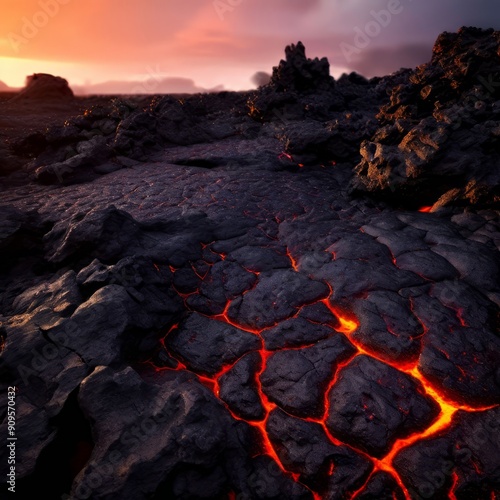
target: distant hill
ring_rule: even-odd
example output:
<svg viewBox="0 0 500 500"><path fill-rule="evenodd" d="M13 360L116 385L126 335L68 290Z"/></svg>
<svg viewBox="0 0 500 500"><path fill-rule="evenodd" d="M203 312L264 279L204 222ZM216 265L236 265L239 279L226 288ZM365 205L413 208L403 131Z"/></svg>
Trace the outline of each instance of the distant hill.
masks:
<svg viewBox="0 0 500 500"><path fill-rule="evenodd" d="M126 95L133 94L190 94L212 92L219 92L224 90L224 86L220 85L209 89L198 86L192 79L178 77L158 78L150 77L152 78L141 81L110 81L101 83L85 85L72 85L71 87L75 95L117 95L122 94ZM10 87L0 80L0 92L20 92L22 89Z"/></svg>
<svg viewBox="0 0 500 500"><path fill-rule="evenodd" d="M152 77L143 81L111 81L83 86L71 85L76 95L93 95L116 94L188 94L204 92L219 92L225 88L221 85L211 89L207 89L197 86L193 80L179 77L157 78Z"/></svg>
<svg viewBox="0 0 500 500"><path fill-rule="evenodd" d="M1 81L0 82L0 92L5 93L15 93L20 91L21 89L22 88L12 87L8 86L8 85Z"/></svg>
<svg viewBox="0 0 500 500"><path fill-rule="evenodd" d="M72 99L74 95L67 81L63 78L43 73L38 73L27 77L26 82L26 86L12 99L16 101L32 100L63 99Z"/></svg>

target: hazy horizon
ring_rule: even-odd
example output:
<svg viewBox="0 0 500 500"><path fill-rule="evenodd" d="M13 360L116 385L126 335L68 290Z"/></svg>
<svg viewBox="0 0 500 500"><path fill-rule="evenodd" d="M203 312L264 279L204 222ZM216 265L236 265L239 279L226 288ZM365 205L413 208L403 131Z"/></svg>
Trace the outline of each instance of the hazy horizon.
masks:
<svg viewBox="0 0 500 500"><path fill-rule="evenodd" d="M332 75L336 77L345 72L356 71L368 77L388 74L402 67L413 67L429 60L433 43L441 31L455 31L463 25L500 29L500 12L493 0L443 0L436 4L429 0L375 0L367 7L359 0L275 0L271 5L263 0L185 0L180 5L171 0L150 0L147 4L134 0L128 2L88 0L84 3L80 0L2 0L4 6L0 23L0 81L11 87L23 87L26 76L35 73L49 73L66 78L76 93L85 93L87 88L98 89L100 93L124 93L123 89L143 88L145 93L194 92L213 90L248 90L256 86L251 79L259 71L270 72L283 56L285 46L300 40L305 44L308 57L328 57Z"/></svg>

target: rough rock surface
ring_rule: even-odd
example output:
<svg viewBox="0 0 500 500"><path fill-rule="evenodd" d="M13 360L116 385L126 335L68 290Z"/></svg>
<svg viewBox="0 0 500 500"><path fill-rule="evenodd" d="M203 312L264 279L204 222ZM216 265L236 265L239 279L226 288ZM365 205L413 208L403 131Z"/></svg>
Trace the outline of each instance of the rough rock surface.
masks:
<svg viewBox="0 0 500 500"><path fill-rule="evenodd" d="M278 66L274 68L270 83L278 91L288 91L292 90L301 91L315 90L324 88L328 89L334 85L334 81L330 74L330 65L326 58L310 60L306 58L305 52L305 48L301 41L287 47L285 51L286 60L282 60Z"/></svg>
<svg viewBox="0 0 500 500"><path fill-rule="evenodd" d="M338 374L336 382L329 392L329 400L327 426L334 435L338 436L344 441L375 456L382 458L389 452L396 439L406 437L428 427L439 413L439 407L430 397L426 396L422 386L403 373L368 356L359 356ZM386 404L386 400L397 401L396 407Z"/></svg>
<svg viewBox="0 0 500 500"><path fill-rule="evenodd" d="M296 349L285 349L272 354L266 361L266 366L261 376L262 390L270 400L276 403L288 413L304 417L320 417L324 412L324 403L323 396L330 380L338 365L350 357L356 351L351 344L340 335L331 335L328 339L317 342L313 346Z"/></svg>
<svg viewBox="0 0 500 500"><path fill-rule="evenodd" d="M434 205L435 209L452 204L499 207L500 203L499 183L500 131L500 32L463 27L458 33L443 33L436 42L431 61L419 67L410 75L408 84L395 86L392 90L390 103L382 107L377 116L380 126L371 139L364 141L361 145L362 160L355 170L357 175L353 182L353 190L369 191L384 197L390 197L419 205Z"/></svg>
<svg viewBox="0 0 500 500"><path fill-rule="evenodd" d="M439 38L431 65L368 81L353 74L332 82L323 61L308 61L300 45L290 49L271 83L255 93L117 100L21 142L33 154L22 177L3 177L0 217L0 405L7 409L7 387L16 386L17 486L20 498L59 498L107 500L176 498L305 500L457 498L461 500L497 498L500 493L499 421L500 389L500 218L492 200L498 170L493 162L485 201L465 208L458 203L419 212L420 183L407 184L408 202L398 205L348 194L354 172L359 144L387 125L386 145L398 149L406 126L405 158L433 160L432 175L452 164L440 162L455 146L432 134L434 102L463 109L462 96L473 91L475 76L497 71L493 51L498 34L469 30ZM0 461L1 488L6 488L7 461ZM412 109L416 94L433 103ZM494 149L483 148L480 161L494 158ZM422 83L436 77L435 86L421 93ZM8 423L4 412L0 428L5 437ZM434 139L444 155L432 153ZM488 99L485 114L496 112ZM307 75L318 76L319 89ZM369 143L360 152L370 155Z"/></svg>

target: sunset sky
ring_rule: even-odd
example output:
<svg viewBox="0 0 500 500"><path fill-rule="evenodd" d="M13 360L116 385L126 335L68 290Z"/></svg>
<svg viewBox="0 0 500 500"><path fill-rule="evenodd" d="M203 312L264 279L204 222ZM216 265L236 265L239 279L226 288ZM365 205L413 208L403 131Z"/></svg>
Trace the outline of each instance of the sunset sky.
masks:
<svg viewBox="0 0 500 500"><path fill-rule="evenodd" d="M23 86L26 75L36 72L46 72L67 78L73 87L112 81L99 90L120 91L124 81L139 82L146 91L161 92L166 84L178 91L194 91L222 86L227 89L247 89L252 87L251 78L257 71L270 72L283 56L284 46L302 39L310 57L329 57L334 77L352 69L368 76L385 74L406 66L413 66L428 61L433 42L441 31L456 31L462 24L500 29L500 10L496 0L0 0L0 81L15 87ZM374 13L391 8L391 19L383 18L385 27L375 20ZM355 43L356 34L363 31L370 21L368 42ZM346 46L357 49L346 58Z"/></svg>

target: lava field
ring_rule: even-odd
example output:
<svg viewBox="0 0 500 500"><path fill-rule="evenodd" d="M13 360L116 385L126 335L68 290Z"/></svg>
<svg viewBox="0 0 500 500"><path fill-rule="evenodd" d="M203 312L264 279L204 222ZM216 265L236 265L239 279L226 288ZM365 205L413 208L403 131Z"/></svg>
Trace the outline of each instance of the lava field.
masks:
<svg viewBox="0 0 500 500"><path fill-rule="evenodd" d="M39 491L48 499L144 500L149 499L500 500L500 90L500 32L465 28L439 36L429 64L368 81L355 73L334 81L326 60L307 60L302 43L288 47L269 84L254 92L109 100L44 130L10 136L0 155L2 195L0 217L0 315L2 408L6 408L7 387L16 386L17 434L17 494L30 499ZM0 105L11 114L30 104L21 99Z"/></svg>

